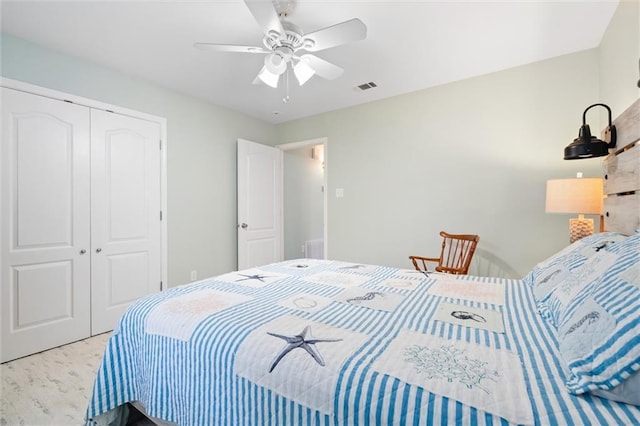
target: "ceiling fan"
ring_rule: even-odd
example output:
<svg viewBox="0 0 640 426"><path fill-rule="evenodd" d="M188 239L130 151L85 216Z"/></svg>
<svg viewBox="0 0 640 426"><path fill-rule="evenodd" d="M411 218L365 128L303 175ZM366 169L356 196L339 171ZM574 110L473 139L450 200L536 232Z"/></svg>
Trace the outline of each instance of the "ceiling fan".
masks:
<svg viewBox="0 0 640 426"><path fill-rule="evenodd" d="M364 23L358 19L352 19L318 30L305 35L298 27L286 19L294 9L294 2L288 1L243 0L265 35L263 39L264 47L211 43L194 43L195 47L202 50L225 52L254 53L266 55L264 61L264 65L252 83L257 84L262 82L274 88L278 86L279 78L290 66L299 84L303 86L314 74L329 80L337 79L343 72L342 68L308 52L315 52L367 38L367 29Z"/></svg>

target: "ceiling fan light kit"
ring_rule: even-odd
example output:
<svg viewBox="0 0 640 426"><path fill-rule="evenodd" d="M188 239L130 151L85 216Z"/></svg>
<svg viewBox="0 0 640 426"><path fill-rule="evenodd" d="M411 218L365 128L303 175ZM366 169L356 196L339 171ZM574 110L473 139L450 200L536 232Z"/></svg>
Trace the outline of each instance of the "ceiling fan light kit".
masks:
<svg viewBox="0 0 640 426"><path fill-rule="evenodd" d="M264 65L252 83L257 84L262 83L277 89L280 76L287 73L289 64L300 86L304 85L314 74L328 80L336 79L344 72L342 68L310 53L304 53L298 56L299 51L315 52L353 42L365 39L367 34L367 29L364 23L358 19L352 19L321 29L305 35L296 25L283 19L289 17L293 10L292 2L284 3L276 0L272 3L266 1L244 0L245 4L261 28L264 34L263 43L265 47L235 45L212 43L195 43L194 46L199 49L223 52L250 53L265 54Z"/></svg>
<svg viewBox="0 0 640 426"><path fill-rule="evenodd" d="M305 84L315 73L315 71L308 63L303 57L298 62L294 67L294 73L298 81L301 86Z"/></svg>
<svg viewBox="0 0 640 426"><path fill-rule="evenodd" d="M273 88L277 88L279 80L280 75L273 73L268 70L266 66L264 66L259 73L257 77L254 81L254 84L259 84L259 81L261 81L265 84Z"/></svg>
<svg viewBox="0 0 640 426"><path fill-rule="evenodd" d="M287 65L287 61L283 55L280 52L276 51L266 56L264 61L266 69L273 74L280 75L286 71Z"/></svg>

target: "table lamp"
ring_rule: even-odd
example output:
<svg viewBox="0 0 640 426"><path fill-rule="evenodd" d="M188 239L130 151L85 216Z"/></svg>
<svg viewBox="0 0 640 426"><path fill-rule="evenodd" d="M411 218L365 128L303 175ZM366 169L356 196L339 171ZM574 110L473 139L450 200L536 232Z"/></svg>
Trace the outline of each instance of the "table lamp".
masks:
<svg viewBox="0 0 640 426"><path fill-rule="evenodd" d="M583 217L586 214L594 214L601 215L603 208L603 183L601 178L572 178L570 179L562 179L548 180L546 190L546 206L545 211L548 213L571 213L578 214L578 218L571 218L569 223L570 235L570 243L594 233L594 224L593 219Z"/></svg>

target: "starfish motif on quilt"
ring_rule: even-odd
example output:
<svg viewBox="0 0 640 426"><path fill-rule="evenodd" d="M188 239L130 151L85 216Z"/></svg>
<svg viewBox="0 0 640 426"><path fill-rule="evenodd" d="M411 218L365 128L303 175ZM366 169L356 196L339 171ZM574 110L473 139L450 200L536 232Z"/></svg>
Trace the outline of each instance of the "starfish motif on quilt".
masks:
<svg viewBox="0 0 640 426"><path fill-rule="evenodd" d="M269 369L269 373L271 373L282 359L290 352L294 349L299 348L303 349L312 356L312 357L319 365L324 367L326 363L315 344L322 342L337 342L343 339L324 339L316 338L311 335L311 330L310 326L306 326L303 331L299 334L292 336L283 335L269 332L267 334L284 340L288 343L276 356L270 365Z"/></svg>
<svg viewBox="0 0 640 426"><path fill-rule="evenodd" d="M259 281L264 283L265 282L264 280L265 278L269 278L269 276L262 275L260 274L249 275L241 274L237 274L246 278L239 279L235 281L237 282L249 280L259 280Z"/></svg>

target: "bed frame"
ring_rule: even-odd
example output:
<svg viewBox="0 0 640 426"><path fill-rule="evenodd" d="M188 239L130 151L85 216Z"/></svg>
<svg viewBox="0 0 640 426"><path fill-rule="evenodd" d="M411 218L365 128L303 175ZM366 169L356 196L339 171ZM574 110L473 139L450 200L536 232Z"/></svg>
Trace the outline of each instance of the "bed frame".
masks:
<svg viewBox="0 0 640 426"><path fill-rule="evenodd" d="M604 193L606 197L604 201L604 226L606 231L612 231L627 235L632 234L636 229L640 229L640 99L638 99L617 118L613 123L616 127L617 133L617 146L616 151L608 155L603 162Z"/></svg>

